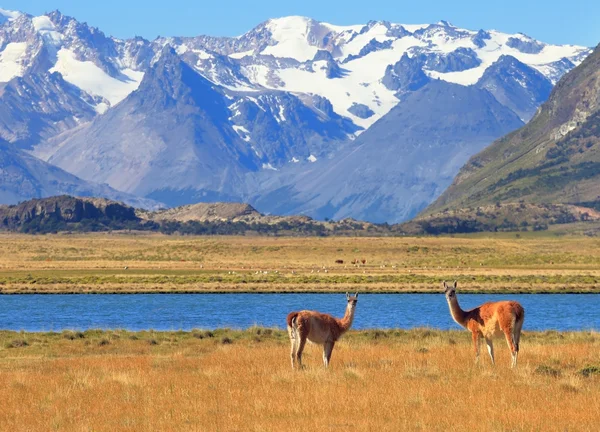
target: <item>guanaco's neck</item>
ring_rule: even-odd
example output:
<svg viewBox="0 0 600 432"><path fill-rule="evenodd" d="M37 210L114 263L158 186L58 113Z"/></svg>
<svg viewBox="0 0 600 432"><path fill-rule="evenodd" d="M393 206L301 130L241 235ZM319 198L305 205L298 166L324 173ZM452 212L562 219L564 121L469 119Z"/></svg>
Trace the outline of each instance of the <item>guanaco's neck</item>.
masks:
<svg viewBox="0 0 600 432"><path fill-rule="evenodd" d="M346 332L351 326L354 318L355 308L356 307L352 307L350 303L349 303L347 307L343 319L339 320L341 332Z"/></svg>
<svg viewBox="0 0 600 432"><path fill-rule="evenodd" d="M451 299L447 300L452 318L461 326L466 327L467 321L467 313L461 309L456 296Z"/></svg>

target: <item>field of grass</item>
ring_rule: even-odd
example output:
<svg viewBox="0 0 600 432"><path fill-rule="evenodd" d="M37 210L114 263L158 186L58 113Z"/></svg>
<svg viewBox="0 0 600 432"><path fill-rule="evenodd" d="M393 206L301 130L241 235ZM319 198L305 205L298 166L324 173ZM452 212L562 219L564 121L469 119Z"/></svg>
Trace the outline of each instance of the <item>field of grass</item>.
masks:
<svg viewBox="0 0 600 432"><path fill-rule="evenodd" d="M456 237L368 238L187 237L102 233L104 234L31 236L12 234L0 234L0 293L126 293L145 292L324 292L354 290L365 292L419 292L438 291L442 280L459 280L461 292L600 292L600 239L587 237L543 235L535 233L484 235ZM357 266L350 263L354 259L366 260L366 264ZM335 260L343 260L345 264L336 264Z"/></svg>
<svg viewBox="0 0 600 432"><path fill-rule="evenodd" d="M334 349L330 370L322 369L320 348L309 345L304 355L305 371L291 371L287 335L279 329L254 328L247 330L197 330L189 332L129 332L124 330L47 333L0 332L0 430L15 431L178 431L277 431L294 429L327 431L408 430L491 430L596 431L600 422L600 334L593 332L523 332L518 369L509 369L509 352L502 340L497 342L495 368L483 352L480 365L475 365L469 334L463 331L440 331L427 329L350 331ZM0 293L245 292L326 292L351 290L365 292L440 292L440 281L459 279L460 292L600 292L600 239L532 234L431 238L326 238L176 237L114 234L32 236L0 234ZM355 259L367 261L358 267L348 262Z"/></svg>
<svg viewBox="0 0 600 432"><path fill-rule="evenodd" d="M254 328L246 331L138 332L89 330L85 332L41 333L0 332L0 430L13 431L172 431L272 431L293 430L346 431L391 430L596 431L600 422L600 333L524 332L518 369L510 370L508 349L498 340L495 367L485 357L475 366L468 333L427 330L351 331L334 349L330 370L322 369L320 347L307 345L304 371L291 371L287 336L280 330Z"/></svg>

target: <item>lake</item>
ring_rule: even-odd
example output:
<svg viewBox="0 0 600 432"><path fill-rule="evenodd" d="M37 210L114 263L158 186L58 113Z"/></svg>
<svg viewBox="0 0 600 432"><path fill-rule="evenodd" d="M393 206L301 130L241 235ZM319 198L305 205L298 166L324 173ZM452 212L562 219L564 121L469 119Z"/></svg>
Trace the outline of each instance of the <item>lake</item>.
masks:
<svg viewBox="0 0 600 432"><path fill-rule="evenodd" d="M189 330L194 328L211 329L225 327L243 329L254 325L285 328L285 319L288 311L310 309L342 316L346 305L345 294L185 294L69 295L0 295L0 329L34 331L84 330L89 328L140 330ZM458 294L462 309L470 309L484 302L510 299L519 301L526 310L524 330L600 330L600 294L534 294L512 295ZM382 328L401 328L428 327L442 329L459 329L458 325L452 320L443 294L360 294L353 329Z"/></svg>

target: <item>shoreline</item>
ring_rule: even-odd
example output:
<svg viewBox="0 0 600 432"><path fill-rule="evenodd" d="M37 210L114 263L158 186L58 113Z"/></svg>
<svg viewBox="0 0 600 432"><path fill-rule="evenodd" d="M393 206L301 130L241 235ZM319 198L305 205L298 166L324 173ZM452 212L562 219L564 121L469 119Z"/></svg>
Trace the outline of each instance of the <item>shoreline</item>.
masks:
<svg viewBox="0 0 600 432"><path fill-rule="evenodd" d="M267 288L263 289L211 288L155 289L125 289L69 288L46 288L37 286L24 288L0 288L0 296L29 295L196 295L217 294L221 295L228 294L259 294L264 295L275 294L279 295L284 294L342 294L351 291L361 294L383 295L398 294L413 294L442 295L438 289L379 289L371 290L353 286L335 289L297 289L293 288L285 289L279 289ZM504 289L494 288L484 290L461 287L461 294L488 295L600 295L600 288L567 289L563 288L551 289L536 289L526 290L517 288L513 289L509 288Z"/></svg>
<svg viewBox="0 0 600 432"><path fill-rule="evenodd" d="M149 329L139 330L90 328L83 330L65 329L57 331L25 331L0 329L0 342L11 337L30 337L74 340L95 338L109 336L121 341L123 337L136 336L142 338L160 336L167 338L177 337L185 339L217 339L223 336L227 336L239 341L256 342L253 337L257 335L262 336L261 341L269 340L289 343L287 330L280 327L251 326L245 329L222 327L212 329L200 328L195 328L188 330L159 330ZM457 342L471 345L471 335L469 331L460 328L452 329L442 329L427 327L417 327L413 328L385 328L351 329L343 335L342 340L356 340L400 341L406 338L412 342L416 338L443 338L450 337ZM522 330L526 338L540 342L544 340L548 342L584 340L588 342L600 342L600 331L594 330L567 330L563 331L549 329L545 330ZM44 339L36 339L34 343L44 343ZM502 342L503 338L493 339ZM564 339L567 335L571 339Z"/></svg>

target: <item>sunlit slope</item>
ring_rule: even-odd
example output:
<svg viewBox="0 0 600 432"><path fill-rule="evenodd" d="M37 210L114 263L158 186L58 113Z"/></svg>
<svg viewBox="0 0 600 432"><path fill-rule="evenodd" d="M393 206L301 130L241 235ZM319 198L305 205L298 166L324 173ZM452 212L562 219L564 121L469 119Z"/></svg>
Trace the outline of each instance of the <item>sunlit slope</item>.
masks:
<svg viewBox="0 0 600 432"><path fill-rule="evenodd" d="M548 101L542 105L538 113L529 124L497 141L475 156L462 168L452 184L424 213L431 213L448 208L453 209L473 207L499 202L514 202L522 200L528 203L567 203L597 208L600 202L600 49L596 50L579 66L562 78L552 92Z"/></svg>

